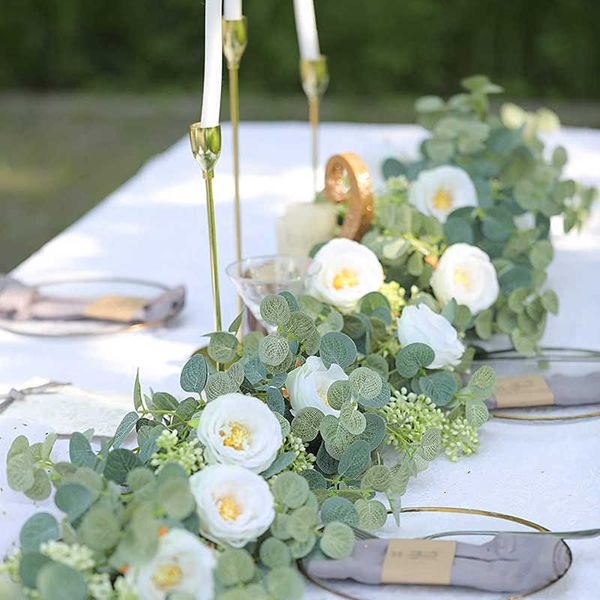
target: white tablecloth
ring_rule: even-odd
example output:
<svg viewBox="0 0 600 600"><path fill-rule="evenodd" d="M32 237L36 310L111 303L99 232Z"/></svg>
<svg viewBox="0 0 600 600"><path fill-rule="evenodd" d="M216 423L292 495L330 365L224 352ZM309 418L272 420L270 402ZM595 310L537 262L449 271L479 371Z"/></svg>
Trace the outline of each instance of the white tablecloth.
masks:
<svg viewBox="0 0 600 600"><path fill-rule="evenodd" d="M183 282L188 288L188 305L179 320L168 328L92 338L39 339L0 332L0 385L14 386L34 376L72 382L89 390L129 394L137 367L141 370L143 385L177 392L180 367L192 351L203 343L202 334L213 330L204 195L200 170L193 161L187 139L182 139L167 151L148 162L141 171L88 214L15 269L14 276L29 282L80 275L138 277L175 285ZM480 453L455 465L441 458L411 483L404 500L405 505L469 506L518 515L558 529L600 527L600 421L548 426L522 426L490 421L482 432ZM246 256L275 253L275 222L287 202L310 200L312 181L309 159L309 130L304 123L246 123L241 128L241 148L244 252ZM550 319L544 344L600 348L600 319L596 316L600 300L600 212L595 213L583 235L562 236L554 226L556 254L548 282L560 293L561 317ZM382 157L413 154L424 133L416 126L324 124L321 133L321 157L344 151L358 152L377 175ZM226 321L235 315L234 287L225 278L224 267L234 259L232 198L233 184L229 127L223 126L223 154L217 165L215 188L223 302ZM600 541L572 542L576 564L560 583L539 594L539 598L597 598L596 581L600 568ZM600 131L566 129L547 137L550 145L562 144L570 151L569 175L586 183L600 184ZM7 549L31 507L6 487L4 464L0 474L0 523L3 532L0 552ZM479 592L411 589L398 596L409 598L494 598ZM5 446L22 426L0 416L0 447L4 463ZM432 518L430 530L441 530L456 523ZM367 591L363 598L390 597L390 592ZM325 592L311 588L310 598L330 598ZM406 532L412 527L407 517Z"/></svg>

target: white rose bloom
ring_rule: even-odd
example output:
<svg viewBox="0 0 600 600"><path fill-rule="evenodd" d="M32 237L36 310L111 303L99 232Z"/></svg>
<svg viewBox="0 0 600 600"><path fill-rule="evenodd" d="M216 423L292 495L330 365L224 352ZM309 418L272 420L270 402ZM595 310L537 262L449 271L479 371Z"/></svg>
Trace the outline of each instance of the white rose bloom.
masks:
<svg viewBox="0 0 600 600"><path fill-rule="evenodd" d="M205 447L205 458L209 464L219 463L239 465L258 473L268 468L275 459L283 441L280 423L268 406L259 399L238 393L229 393L210 401L202 412L198 429L198 438Z"/></svg>
<svg viewBox="0 0 600 600"><path fill-rule="evenodd" d="M262 477L243 467L231 465L211 465L190 476L190 487L196 501L201 533L209 539L236 547L241 547L251 541L255 540L269 528L275 516L274 499L267 483Z"/></svg>
<svg viewBox="0 0 600 600"><path fill-rule="evenodd" d="M316 254L311 265L309 273L309 290L312 295L322 301L333 305L345 312L352 310L360 299L369 292L378 291L384 282L384 276L383 269L376 255L367 247L354 241L343 238L338 238L327 243Z"/></svg>
<svg viewBox="0 0 600 600"><path fill-rule="evenodd" d="M139 597L145 600L164 600L174 592L187 593L196 600L212 600L214 594L213 577L213 572L216 565L216 559L212 550L208 547L195 535L182 529L171 529L165 536L160 538L158 550L156 554L150 562L140 567L133 568L127 575L126 579L129 585Z"/></svg>
<svg viewBox="0 0 600 600"><path fill-rule="evenodd" d="M465 304L474 315L494 305L499 293L499 286L496 271L487 254L477 247L462 242L449 246L443 254L431 279L431 285L437 299L444 304L454 298L458 304Z"/></svg>
<svg viewBox="0 0 600 600"><path fill-rule="evenodd" d="M424 214L436 217L441 223L445 222L449 214L459 208L478 205L477 193L474 185L468 174L461 168L450 166L442 166L433 169L422 171L410 187L408 196L409 202Z"/></svg>
<svg viewBox="0 0 600 600"><path fill-rule="evenodd" d="M339 365L333 364L327 369L320 357L309 356L304 364L289 373L286 380L286 388L288 392L293 414L305 407L316 407L325 414L338 415L340 411L332 409L327 400L327 392L332 383L339 380L347 380L348 376Z"/></svg>
<svg viewBox="0 0 600 600"><path fill-rule="evenodd" d="M408 306L404 308L400 317L397 321L397 327L398 339L403 346L418 342L426 344L434 351L435 357L429 368L436 369L459 364L465 349L463 345L458 338L457 331L445 317L436 313L423 303L417 306Z"/></svg>

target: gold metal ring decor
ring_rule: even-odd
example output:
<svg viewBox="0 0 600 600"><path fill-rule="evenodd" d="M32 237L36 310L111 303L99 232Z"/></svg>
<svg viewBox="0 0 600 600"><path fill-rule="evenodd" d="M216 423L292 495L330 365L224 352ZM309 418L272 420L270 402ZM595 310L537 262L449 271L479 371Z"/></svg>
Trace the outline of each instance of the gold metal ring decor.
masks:
<svg viewBox="0 0 600 600"><path fill-rule="evenodd" d="M347 205L347 210L339 236L354 240L360 240L370 227L373 219L374 207L374 199L372 189L372 180L370 172L363 160L356 153L348 152L332 156L327 162L325 177L325 194L329 200L335 203Z"/></svg>
<svg viewBox="0 0 600 600"><path fill-rule="evenodd" d="M452 513L476 515L499 519L519 524L538 532L545 533L551 532L547 528L535 522L516 516L480 509L476 509L457 507L433 506L435 507L405 507L400 510L401 513L425 513L429 512L444 513ZM298 566L303 575L316 586L341 598L348 600L366 600L366 598L352 595L348 593L338 590L319 579L309 574L303 566L301 561L298 561ZM507 596L505 600L519 600L523 598L531 596L552 586L563 577L569 570L572 564L573 558L571 549L565 540L560 539L564 545L569 558L569 566L566 571L562 575L543 587L520 594ZM444 537L440 535L435 538Z"/></svg>
<svg viewBox="0 0 600 600"><path fill-rule="evenodd" d="M600 411L596 411L577 414L546 416L524 415L516 415L503 413L496 411L491 411L491 415L494 419L510 421L531 422L551 422L574 421L582 420L600 417Z"/></svg>

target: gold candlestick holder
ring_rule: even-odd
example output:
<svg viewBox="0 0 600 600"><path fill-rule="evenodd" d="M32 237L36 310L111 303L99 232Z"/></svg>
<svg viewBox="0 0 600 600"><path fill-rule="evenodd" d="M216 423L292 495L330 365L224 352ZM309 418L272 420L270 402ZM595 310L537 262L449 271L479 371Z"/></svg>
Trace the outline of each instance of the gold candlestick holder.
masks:
<svg viewBox="0 0 600 600"><path fill-rule="evenodd" d="M302 86L308 100L309 115L312 137L312 152L313 182L315 194L318 190L318 138L320 101L328 86L329 82L329 76L326 57L322 54L317 60L308 60L302 59L300 62L300 71L302 82Z"/></svg>
<svg viewBox="0 0 600 600"><path fill-rule="evenodd" d="M222 331L221 310L218 267L216 230L214 200L212 182L214 175L214 167L220 155L221 147L221 129L219 125L212 127L204 127L198 122L190 125L189 132L193 156L201 167L205 184L208 226L210 261L215 331Z"/></svg>
<svg viewBox="0 0 600 600"><path fill-rule="evenodd" d="M230 111L231 119L233 155L234 183L234 211L236 254L237 263L241 265L242 255L242 240L240 194L239 177L239 69L242 57L247 44L247 26L246 17L236 20L222 20L223 50L226 58L229 78ZM238 294L238 313L243 309L243 301Z"/></svg>

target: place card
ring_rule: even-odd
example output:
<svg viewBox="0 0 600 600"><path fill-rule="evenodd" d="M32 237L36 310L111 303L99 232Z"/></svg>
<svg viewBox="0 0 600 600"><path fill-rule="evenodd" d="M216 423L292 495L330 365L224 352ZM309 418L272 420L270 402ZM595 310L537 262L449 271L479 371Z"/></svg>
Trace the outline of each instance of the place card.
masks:
<svg viewBox="0 0 600 600"><path fill-rule="evenodd" d="M495 394L497 404L497 408L506 408L540 406L548 406L554 404L554 395L542 375L525 375L498 379Z"/></svg>
<svg viewBox="0 0 600 600"><path fill-rule="evenodd" d="M84 311L84 316L94 319L103 320L125 322L130 322L134 320L143 320L143 315L142 310L149 301L146 299L137 297L127 296L108 295L100 297L95 300L87 306Z"/></svg>
<svg viewBox="0 0 600 600"><path fill-rule="evenodd" d="M434 585L449 585L451 580L452 567L456 549L456 543L451 541L440 541L404 539L393 539L389 543L383 565L381 579L383 583Z"/></svg>

